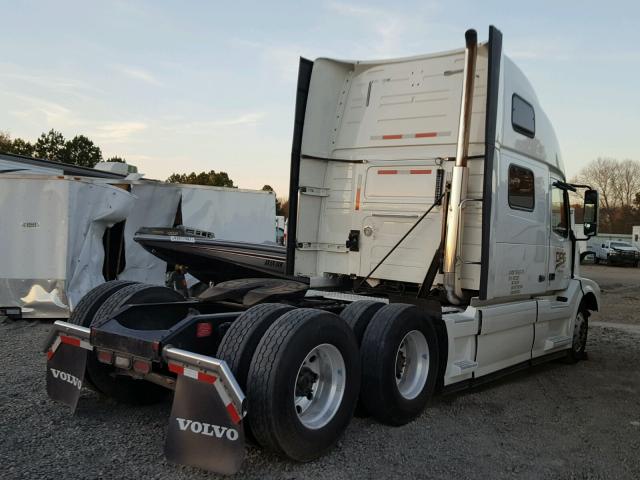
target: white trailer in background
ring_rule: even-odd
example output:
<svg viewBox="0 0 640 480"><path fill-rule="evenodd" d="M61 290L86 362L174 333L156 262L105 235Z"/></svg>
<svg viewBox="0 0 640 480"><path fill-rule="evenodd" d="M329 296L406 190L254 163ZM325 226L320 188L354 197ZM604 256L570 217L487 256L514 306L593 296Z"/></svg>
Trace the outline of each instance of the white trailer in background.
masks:
<svg viewBox="0 0 640 480"><path fill-rule="evenodd" d="M216 284L195 300L180 301L171 290L141 285L106 284L85 298L85 314L57 324L49 340L48 395L75 408L80 394L78 388L53 377L52 369L82 379L86 374L97 387L120 399L157 394L157 384L176 389L165 446L168 460L226 473L237 473L245 456L244 431L247 424L259 445L298 461L309 461L329 450L346 430L357 404L379 422L402 426L421 414L433 393L467 388L508 372L558 357L574 363L584 357L590 312L599 307L599 285L580 275L576 240L596 233L598 194L587 186L567 184L556 134L526 77L502 51L502 34L491 26L488 43L477 44L476 31L466 32L466 48L417 57L379 61L300 60L293 141L286 269L289 279L242 279ZM584 231L570 228L569 191L584 190ZM59 342L67 342L61 355L54 351Z"/></svg>
<svg viewBox="0 0 640 480"><path fill-rule="evenodd" d="M187 227L213 232L216 239L258 243L275 242L275 232L273 227L276 216L275 207L275 193L268 191L192 185L179 185L182 201L182 224ZM157 226L148 224L145 226Z"/></svg>
<svg viewBox="0 0 640 480"><path fill-rule="evenodd" d="M19 308L25 317L46 318L67 318L70 306L76 305L84 294L104 281L102 274L104 254L103 235L107 228L125 219L135 206L135 197L123 189L108 184L105 180L63 176L47 176L31 173L19 175L3 174L0 178L0 308L10 308L8 314Z"/></svg>
<svg viewBox="0 0 640 480"><path fill-rule="evenodd" d="M639 249L640 249L640 226L633 226L632 229L632 236L631 241L633 245Z"/></svg>
<svg viewBox="0 0 640 480"><path fill-rule="evenodd" d="M177 216L192 227L215 232L217 238L248 241L256 243L274 242L275 198L270 192L214 187L184 185L144 180L114 179L44 175L31 171L18 173L4 173L0 178L0 313L29 318L67 318L78 302L88 291L110 278L164 286L167 264L149 253L132 239L140 228L147 226L172 227ZM103 236L106 230L122 222L124 226L116 241L103 246ZM104 261L110 264L105 278Z"/></svg>

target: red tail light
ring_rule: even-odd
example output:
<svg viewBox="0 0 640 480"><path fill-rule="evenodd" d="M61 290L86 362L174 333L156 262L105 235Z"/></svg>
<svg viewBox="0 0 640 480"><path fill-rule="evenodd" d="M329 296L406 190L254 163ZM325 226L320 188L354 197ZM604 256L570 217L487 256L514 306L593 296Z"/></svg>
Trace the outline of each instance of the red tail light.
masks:
<svg viewBox="0 0 640 480"><path fill-rule="evenodd" d="M151 370L151 363L141 360L136 359L133 363L133 369L136 373L143 374L148 374Z"/></svg>
<svg viewBox="0 0 640 480"><path fill-rule="evenodd" d="M198 323L196 327L197 327L197 331L196 334L197 338L200 338L207 337L211 336L213 329L212 324L208 322L204 322L202 323Z"/></svg>
<svg viewBox="0 0 640 480"><path fill-rule="evenodd" d="M97 353L97 357L99 362L110 365L113 363L113 353L109 351L102 350L98 350Z"/></svg>

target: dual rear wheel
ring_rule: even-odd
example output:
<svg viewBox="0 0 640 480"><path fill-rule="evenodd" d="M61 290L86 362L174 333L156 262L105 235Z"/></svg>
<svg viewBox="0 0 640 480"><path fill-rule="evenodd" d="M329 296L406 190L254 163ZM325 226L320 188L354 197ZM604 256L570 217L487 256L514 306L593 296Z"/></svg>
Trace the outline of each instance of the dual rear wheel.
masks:
<svg viewBox="0 0 640 480"><path fill-rule="evenodd" d="M340 316L316 309L295 309L277 304L262 304L246 311L230 327L220 345L217 356L228 363L249 401L245 427L260 445L298 461L310 461L320 456L338 440L350 422L357 404L362 414L370 414L383 423L402 426L422 412L435 387L438 361L437 337L431 320L414 306L401 304L386 305L362 300L347 307Z"/></svg>

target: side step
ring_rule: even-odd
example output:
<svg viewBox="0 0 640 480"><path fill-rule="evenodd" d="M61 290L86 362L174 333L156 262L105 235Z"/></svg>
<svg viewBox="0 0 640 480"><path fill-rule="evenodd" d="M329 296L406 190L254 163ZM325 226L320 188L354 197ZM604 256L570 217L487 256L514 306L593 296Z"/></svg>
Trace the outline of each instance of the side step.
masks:
<svg viewBox="0 0 640 480"><path fill-rule="evenodd" d="M477 362L465 359L456 361L452 363L452 372L451 376L454 377L473 372L477 369L478 365Z"/></svg>
<svg viewBox="0 0 640 480"><path fill-rule="evenodd" d="M561 336L556 336L548 338L545 343L544 351L552 350L557 348L571 345L572 341L571 337L567 336L559 335Z"/></svg>

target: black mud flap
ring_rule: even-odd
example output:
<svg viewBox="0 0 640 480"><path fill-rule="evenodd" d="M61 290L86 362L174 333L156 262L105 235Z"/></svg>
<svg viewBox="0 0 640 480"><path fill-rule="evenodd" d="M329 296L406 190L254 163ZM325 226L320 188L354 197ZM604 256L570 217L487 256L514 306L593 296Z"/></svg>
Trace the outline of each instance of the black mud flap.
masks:
<svg viewBox="0 0 640 480"><path fill-rule="evenodd" d="M49 397L67 405L75 412L84 379L87 357L87 350L79 347L64 343L60 343L54 350L48 352L46 384Z"/></svg>
<svg viewBox="0 0 640 480"><path fill-rule="evenodd" d="M188 465L223 474L233 474L238 472L245 458L245 436L242 421L238 418L234 422L213 384L207 383L181 375L178 376L165 446L165 456L171 462Z"/></svg>

